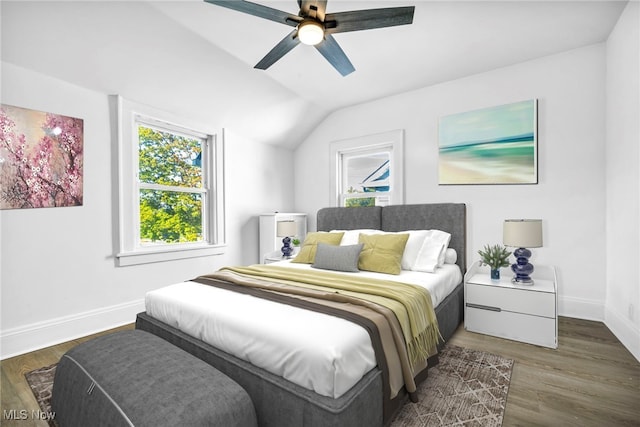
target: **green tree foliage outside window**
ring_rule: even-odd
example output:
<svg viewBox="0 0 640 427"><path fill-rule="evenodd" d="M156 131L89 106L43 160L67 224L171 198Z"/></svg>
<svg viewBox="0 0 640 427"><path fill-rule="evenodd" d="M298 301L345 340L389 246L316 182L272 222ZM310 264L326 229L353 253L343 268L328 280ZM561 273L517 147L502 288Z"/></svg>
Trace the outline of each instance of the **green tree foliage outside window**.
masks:
<svg viewBox="0 0 640 427"><path fill-rule="evenodd" d="M202 155L203 140L170 132L138 126L139 146L140 220L140 236L141 244L198 242L203 240L203 197L204 191L202 168L199 161Z"/></svg>
<svg viewBox="0 0 640 427"><path fill-rule="evenodd" d="M358 198L349 198L345 200L345 207L362 207L375 206L376 197L360 197Z"/></svg>

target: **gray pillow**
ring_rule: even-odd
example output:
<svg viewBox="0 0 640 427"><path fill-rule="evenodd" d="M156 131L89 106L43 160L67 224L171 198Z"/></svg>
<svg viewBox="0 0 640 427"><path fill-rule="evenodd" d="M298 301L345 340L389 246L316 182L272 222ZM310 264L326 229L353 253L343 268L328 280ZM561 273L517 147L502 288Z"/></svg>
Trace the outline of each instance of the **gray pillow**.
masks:
<svg viewBox="0 0 640 427"><path fill-rule="evenodd" d="M358 272L358 262L360 253L363 247L363 244L350 245L342 246L330 245L322 243L318 243L313 267L321 269L350 272Z"/></svg>

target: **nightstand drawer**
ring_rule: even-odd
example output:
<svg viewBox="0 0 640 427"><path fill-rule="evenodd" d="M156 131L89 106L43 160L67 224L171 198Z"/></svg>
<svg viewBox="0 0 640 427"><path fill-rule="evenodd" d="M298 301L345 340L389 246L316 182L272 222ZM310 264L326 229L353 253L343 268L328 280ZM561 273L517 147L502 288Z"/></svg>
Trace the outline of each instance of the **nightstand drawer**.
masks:
<svg viewBox="0 0 640 427"><path fill-rule="evenodd" d="M552 348L557 348L556 337L556 322L555 318L540 317L505 311L493 311L474 308L467 306L465 314L465 327L468 331L475 332Z"/></svg>
<svg viewBox="0 0 640 427"><path fill-rule="evenodd" d="M465 302L474 306L482 306L495 309L498 311L503 311L527 314L555 319L556 313L555 294L547 292L537 292L530 289L522 289L494 286L479 285L467 283Z"/></svg>

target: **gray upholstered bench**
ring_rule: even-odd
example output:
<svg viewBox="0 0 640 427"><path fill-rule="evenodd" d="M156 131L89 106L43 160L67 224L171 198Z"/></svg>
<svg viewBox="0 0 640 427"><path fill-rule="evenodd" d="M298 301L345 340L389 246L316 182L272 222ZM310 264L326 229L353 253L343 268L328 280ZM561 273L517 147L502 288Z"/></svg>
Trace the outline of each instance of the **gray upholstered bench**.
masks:
<svg viewBox="0 0 640 427"><path fill-rule="evenodd" d="M52 409L56 414L56 420L61 427L84 426L219 426L256 427L257 423L254 407L247 393L235 382L208 364L156 336L140 330L133 330L114 333L85 342L68 351L61 359L56 370L52 395Z"/></svg>

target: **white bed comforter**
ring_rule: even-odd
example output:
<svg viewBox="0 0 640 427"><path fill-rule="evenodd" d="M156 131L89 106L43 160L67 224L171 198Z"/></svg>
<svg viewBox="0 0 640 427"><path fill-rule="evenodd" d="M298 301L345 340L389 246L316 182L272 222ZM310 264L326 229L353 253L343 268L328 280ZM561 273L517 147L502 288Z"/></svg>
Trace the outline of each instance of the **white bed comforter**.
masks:
<svg viewBox="0 0 640 427"><path fill-rule="evenodd" d="M369 334L360 326L340 318L205 285L194 282L184 282L148 292L145 299L146 311L149 315L215 347L319 394L334 398L340 397L354 385L370 370L377 365ZM435 273L403 271L397 276L368 272L348 273L420 285L430 290L434 308L462 281L462 275L457 265L446 264ZM281 261L279 265L295 268L310 269L309 265Z"/></svg>

